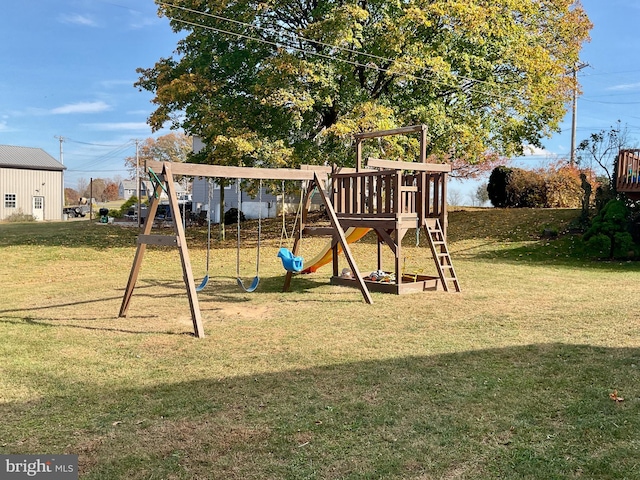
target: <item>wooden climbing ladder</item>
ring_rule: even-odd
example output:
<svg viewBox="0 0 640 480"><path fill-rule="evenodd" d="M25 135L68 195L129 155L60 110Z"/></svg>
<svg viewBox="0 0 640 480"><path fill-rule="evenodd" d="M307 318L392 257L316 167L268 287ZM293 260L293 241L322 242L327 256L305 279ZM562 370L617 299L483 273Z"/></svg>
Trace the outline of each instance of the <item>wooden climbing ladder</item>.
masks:
<svg viewBox="0 0 640 480"><path fill-rule="evenodd" d="M429 244L437 269L443 289L448 292L452 288L457 292L461 291L458 279L452 263L448 248L446 243L445 236L438 218L430 218L425 223L425 228L427 232Z"/></svg>

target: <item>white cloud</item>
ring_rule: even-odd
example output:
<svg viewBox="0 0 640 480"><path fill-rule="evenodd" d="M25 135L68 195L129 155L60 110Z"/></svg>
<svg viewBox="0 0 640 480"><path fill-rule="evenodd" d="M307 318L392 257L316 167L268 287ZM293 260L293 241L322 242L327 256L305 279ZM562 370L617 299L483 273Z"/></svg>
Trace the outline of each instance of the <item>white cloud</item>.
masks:
<svg viewBox="0 0 640 480"><path fill-rule="evenodd" d="M125 130L130 131L150 131L150 128L148 124L144 122L108 122L104 123L98 123L84 124L84 126L92 130L117 131Z"/></svg>
<svg viewBox="0 0 640 480"><path fill-rule="evenodd" d="M59 107L55 108L50 111L51 114L85 114L98 113L106 111L111 108L109 105L102 101L97 101L93 102L81 102L73 104L69 104Z"/></svg>
<svg viewBox="0 0 640 480"><path fill-rule="evenodd" d="M99 82L100 86L106 89L112 89L117 88L122 86L131 87L133 90L133 86L136 80L128 79L130 80L104 80Z"/></svg>
<svg viewBox="0 0 640 480"><path fill-rule="evenodd" d="M635 90L640 89L640 82L634 82L636 83L622 84L621 84L613 86L607 88L607 90L612 91L622 91Z"/></svg>
<svg viewBox="0 0 640 480"><path fill-rule="evenodd" d="M543 148L538 147L531 145L524 145L523 150L524 156L552 156L555 155L551 152Z"/></svg>
<svg viewBox="0 0 640 480"><path fill-rule="evenodd" d="M142 29L147 27L152 26L159 22L157 18L142 15L134 15L130 23L130 29Z"/></svg>
<svg viewBox="0 0 640 480"><path fill-rule="evenodd" d="M72 24L83 26L93 27L97 27L98 25L91 17L87 15L77 14L63 14L59 16L59 20L63 23Z"/></svg>

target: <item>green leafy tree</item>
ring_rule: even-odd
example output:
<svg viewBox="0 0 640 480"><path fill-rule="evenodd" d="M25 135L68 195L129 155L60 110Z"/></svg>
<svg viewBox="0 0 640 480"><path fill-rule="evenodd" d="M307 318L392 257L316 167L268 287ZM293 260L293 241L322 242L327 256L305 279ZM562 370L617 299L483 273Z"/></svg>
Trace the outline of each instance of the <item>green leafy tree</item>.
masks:
<svg viewBox="0 0 640 480"><path fill-rule="evenodd" d="M153 93L156 107L148 121L156 131L168 123L204 140L206 147L195 160L216 164L280 166L295 166L301 163L353 164L352 133L415 124L427 124L429 135L428 154L436 159L452 161L456 167L481 165L522 152L522 144L540 145L541 139L557 130L575 87L572 76L566 74L578 61L581 46L592 26L580 4L574 0L408 0L401 2L385 0L287 0L269 1L175 0L169 5L158 0L160 14L168 17L175 32L185 32L185 37L178 43L175 57L160 59L153 67L138 70L140 77L135 86ZM388 137L368 148L382 149L385 158L416 156L419 147L415 139Z"/></svg>

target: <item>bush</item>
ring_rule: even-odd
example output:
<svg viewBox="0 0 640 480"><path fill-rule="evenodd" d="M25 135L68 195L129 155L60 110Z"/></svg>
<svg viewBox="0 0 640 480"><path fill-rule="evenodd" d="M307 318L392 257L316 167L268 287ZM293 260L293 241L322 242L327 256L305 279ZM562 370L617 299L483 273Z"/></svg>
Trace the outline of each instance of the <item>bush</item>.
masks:
<svg viewBox="0 0 640 480"><path fill-rule="evenodd" d="M493 207L538 208L577 208L581 206L585 198L585 194L581 177L581 173L585 173L585 179L589 179L590 185L597 184L592 171L582 172L574 166L559 164L535 171L516 168L498 167L492 171L487 189Z"/></svg>
<svg viewBox="0 0 640 480"><path fill-rule="evenodd" d="M507 196L507 187L512 171L513 170L505 166L498 166L491 173L487 187L487 192L492 205L497 208L504 208L509 206Z"/></svg>
<svg viewBox="0 0 640 480"><path fill-rule="evenodd" d="M560 168L550 170L546 177L546 202L548 207L553 208L577 208L581 207L584 194L582 187L582 183L579 170L575 167L565 166Z"/></svg>
<svg viewBox="0 0 640 480"><path fill-rule="evenodd" d="M546 207L546 187L544 177L538 173L517 168L510 168L501 166L494 169L490 176L487 188L489 199L494 207L500 208L517 207L522 208L527 207L531 208Z"/></svg>
<svg viewBox="0 0 640 480"><path fill-rule="evenodd" d="M546 186L544 177L538 173L521 169L513 169L510 176L506 189L508 206L519 208L542 208L546 206Z"/></svg>
<svg viewBox="0 0 640 480"><path fill-rule="evenodd" d="M591 226L584 235L584 239L591 247L595 247L602 251L608 250L608 255L610 259L617 257L626 257L633 244L633 240L629 230L629 210L623 200L610 200L593 219Z"/></svg>
<svg viewBox="0 0 640 480"><path fill-rule="evenodd" d="M225 225L229 225L237 223L238 217L238 209L236 208L230 208L224 215L224 221ZM243 222L246 220L244 213L240 210L240 221Z"/></svg>
<svg viewBox="0 0 640 480"><path fill-rule="evenodd" d="M5 221L13 223L31 222L35 222L35 217L34 219L33 215L23 213L21 209L19 211L15 213L8 216L5 220Z"/></svg>

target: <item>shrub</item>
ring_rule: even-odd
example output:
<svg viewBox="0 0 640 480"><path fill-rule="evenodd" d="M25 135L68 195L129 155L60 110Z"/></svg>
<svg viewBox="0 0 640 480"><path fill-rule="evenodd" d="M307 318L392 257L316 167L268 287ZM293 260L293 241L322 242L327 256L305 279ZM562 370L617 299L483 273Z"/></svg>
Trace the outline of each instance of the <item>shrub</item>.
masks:
<svg viewBox="0 0 640 480"><path fill-rule="evenodd" d="M33 215L23 213L21 209L19 211L8 216L5 220L5 221L13 223L31 222L35 222L35 217L34 219Z"/></svg>
<svg viewBox="0 0 640 480"><path fill-rule="evenodd" d="M497 208L502 208L512 206L508 204L507 191L507 187L512 171L513 170L505 166L499 166L494 169L490 175L489 181L487 187L487 192L492 205Z"/></svg>
<svg viewBox="0 0 640 480"><path fill-rule="evenodd" d="M546 186L544 177L537 172L520 169L513 169L506 188L508 206L520 208L542 208L546 206Z"/></svg>
<svg viewBox="0 0 640 480"><path fill-rule="evenodd" d="M585 197L581 175L583 173L590 186L598 185L592 171L587 170L583 172L574 166L559 163L536 171L517 168L498 167L492 171L487 189L492 204L496 207L558 208L577 208L583 205Z"/></svg>
<svg viewBox="0 0 640 480"><path fill-rule="evenodd" d="M601 251L609 250L608 255L610 259L620 256L626 257L628 252L633 245L633 240L629 230L629 210L623 200L610 200L593 219L591 226L584 235L584 239L591 246L597 246Z"/></svg>
<svg viewBox="0 0 640 480"><path fill-rule="evenodd" d="M577 208L581 207L584 193L580 176L580 171L575 167L565 165L559 168L552 168L547 172L546 179L546 203L549 208Z"/></svg>
<svg viewBox="0 0 640 480"><path fill-rule="evenodd" d="M238 217L238 209L236 208L230 208L224 215L224 221L225 225L229 225L237 223ZM240 210L240 221L243 222L246 220L244 213Z"/></svg>

